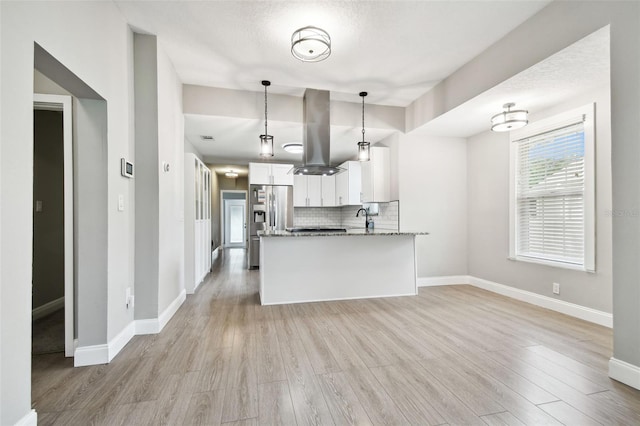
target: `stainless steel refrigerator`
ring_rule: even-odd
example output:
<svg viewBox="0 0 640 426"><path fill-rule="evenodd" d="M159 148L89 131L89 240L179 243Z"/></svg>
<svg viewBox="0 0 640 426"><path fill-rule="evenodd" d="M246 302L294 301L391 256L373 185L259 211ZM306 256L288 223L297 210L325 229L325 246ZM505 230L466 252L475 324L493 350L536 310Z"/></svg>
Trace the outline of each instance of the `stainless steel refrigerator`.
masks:
<svg viewBox="0 0 640 426"><path fill-rule="evenodd" d="M249 218L250 230L248 254L248 265L250 269L259 267L260 261L260 238L257 233L261 230L284 230L293 226L293 186L259 185L251 185L249 193Z"/></svg>

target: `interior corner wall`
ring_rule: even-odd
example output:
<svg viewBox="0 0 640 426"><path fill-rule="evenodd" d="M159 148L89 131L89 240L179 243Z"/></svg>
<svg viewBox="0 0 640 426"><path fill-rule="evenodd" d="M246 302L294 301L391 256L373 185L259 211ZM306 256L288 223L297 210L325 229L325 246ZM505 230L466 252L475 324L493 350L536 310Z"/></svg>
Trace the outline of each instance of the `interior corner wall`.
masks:
<svg viewBox="0 0 640 426"><path fill-rule="evenodd" d="M119 160L131 147L130 90L129 28L116 6L111 2L0 2L0 84L2 91L0 112L2 125L0 132L0 228L2 232L0 243L0 339L2 343L0 357L0 403L1 411L0 424L14 424L32 413L31 398L31 265L32 207L34 44L39 44L106 100L108 122L106 126L107 189L105 214L108 218L108 226L103 231L108 242L107 270L101 278L107 282L106 291L118 293L121 286L131 285L129 274L133 267L133 258L130 247L134 225L126 214L117 211L117 194L123 194L127 200L132 183L120 177ZM116 328L131 321L129 316L110 312L103 327Z"/></svg>
<svg viewBox="0 0 640 426"><path fill-rule="evenodd" d="M530 114L530 123L594 102L596 103L596 254L597 264L595 273L590 273L519 261L508 260L509 248L509 133L484 132L468 140L468 230L468 273L472 276L609 313L612 311L612 223L610 91L608 85L577 97L551 109ZM553 282L561 283L561 295L552 294Z"/></svg>
<svg viewBox="0 0 640 426"><path fill-rule="evenodd" d="M164 51L158 45L157 54L157 80L158 140L157 144L159 164L156 165L156 170L160 170L159 183L159 252L158 307L160 314L175 300L179 297L185 287L184 280L184 129L182 99L182 83L178 78L173 65ZM161 168L166 163L169 167L168 171Z"/></svg>
<svg viewBox="0 0 640 426"><path fill-rule="evenodd" d="M74 140L81 142L74 144L74 273L75 279L78 347L107 344L108 257L108 240L107 217L108 213L107 186L107 107L105 101L86 99L77 99L74 103Z"/></svg>
<svg viewBox="0 0 640 426"><path fill-rule="evenodd" d="M135 296L136 300L134 316L136 320L158 318L159 260L159 231L160 227L159 208L159 177L160 171L158 134L159 130L157 49L157 37L149 35L133 34L134 50L135 133L135 164L134 171L135 193Z"/></svg>
<svg viewBox="0 0 640 426"><path fill-rule="evenodd" d="M417 274L419 278L459 275L467 275L467 167L466 139L461 138L435 137L412 134L400 135L398 157L399 179L399 219L401 231L429 231L429 235L416 237L417 264Z"/></svg>

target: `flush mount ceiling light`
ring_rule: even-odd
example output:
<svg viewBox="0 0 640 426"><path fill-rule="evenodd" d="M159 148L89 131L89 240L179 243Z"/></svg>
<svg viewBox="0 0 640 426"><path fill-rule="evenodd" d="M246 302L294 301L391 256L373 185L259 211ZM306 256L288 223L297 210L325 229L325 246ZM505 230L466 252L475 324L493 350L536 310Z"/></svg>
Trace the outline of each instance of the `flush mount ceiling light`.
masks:
<svg viewBox="0 0 640 426"><path fill-rule="evenodd" d="M497 132L509 131L521 128L528 124L528 111L524 110L511 110L511 108L515 106L515 103L507 103L502 106L505 110L501 113L494 115L491 119L491 130Z"/></svg>
<svg viewBox="0 0 640 426"><path fill-rule="evenodd" d="M265 93L265 130L264 134L260 135L260 157L270 157L274 156L273 140L273 136L268 134L267 127L267 87L271 84L270 81L264 80L261 82L264 87Z"/></svg>
<svg viewBox="0 0 640 426"><path fill-rule="evenodd" d="M291 41L291 51L293 56L304 62L319 62L329 57L331 53L331 40L329 34L325 31L319 28L312 26L306 26L295 31L292 36Z"/></svg>
<svg viewBox="0 0 640 426"><path fill-rule="evenodd" d="M364 99L368 93L366 92L360 92L359 94L362 98L362 141L358 143L358 157L357 155L359 161L370 161L370 143L365 141L365 136L364 113Z"/></svg>
<svg viewBox="0 0 640 426"><path fill-rule="evenodd" d="M282 148L287 152L295 154L299 154L303 153L303 147L301 143L287 143L282 145Z"/></svg>
<svg viewBox="0 0 640 426"><path fill-rule="evenodd" d="M227 177L234 178L238 177L238 173L233 171L231 168L229 171L225 173L226 178Z"/></svg>

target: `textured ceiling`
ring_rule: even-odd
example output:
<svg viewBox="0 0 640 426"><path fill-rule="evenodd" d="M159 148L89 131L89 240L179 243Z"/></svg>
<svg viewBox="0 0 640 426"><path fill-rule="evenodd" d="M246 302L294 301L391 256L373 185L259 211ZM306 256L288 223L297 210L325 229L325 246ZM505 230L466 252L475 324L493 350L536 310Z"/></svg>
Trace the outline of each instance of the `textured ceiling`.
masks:
<svg viewBox="0 0 640 426"><path fill-rule="evenodd" d="M332 100L358 102L357 92L368 90L367 104L406 106L546 6L550 1L193 1L115 1L134 31L155 34L174 65L182 83L261 92L260 79L272 80L269 94L284 94L302 97L305 87L330 90ZM414 132L444 136L466 137L488 130L489 117L501 111L502 103L511 102L532 112L542 110L608 82L609 75L608 27L592 35L428 123ZM211 162L224 165L243 164L257 159L258 136L264 122L256 119L203 116L186 114L185 119L185 137ZM293 30L307 25L318 26L328 31L332 39L333 54L325 61L318 63L302 63L290 55L290 38ZM303 129L299 123L269 121L269 132L275 136L276 161L300 163L302 156L285 153L281 147L283 143L301 141ZM360 129L331 125L331 156L334 163L353 157L355 142L361 138ZM367 128L367 140L374 143L389 135L391 130ZM216 135L216 141L202 141L200 135Z"/></svg>
<svg viewBox="0 0 640 426"><path fill-rule="evenodd" d="M183 83L236 89L260 91L259 80L268 79L274 83L273 92L301 96L306 87L332 91L332 100L353 100L353 95L363 90L370 92L368 102L376 104L406 106L440 81L508 33L545 6L548 1L211 1L114 1L135 31L155 34L171 59ZM321 63L302 63L290 54L290 38L294 30L307 25L319 26L329 32L332 40L332 55Z"/></svg>

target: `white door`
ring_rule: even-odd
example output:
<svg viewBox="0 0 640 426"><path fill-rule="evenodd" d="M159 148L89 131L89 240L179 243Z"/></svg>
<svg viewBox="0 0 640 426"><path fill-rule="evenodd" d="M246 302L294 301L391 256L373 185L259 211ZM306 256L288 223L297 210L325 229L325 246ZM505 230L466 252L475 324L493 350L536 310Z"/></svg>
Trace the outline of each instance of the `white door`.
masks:
<svg viewBox="0 0 640 426"><path fill-rule="evenodd" d="M246 200L224 200L225 207L224 211L225 233L225 247L246 247Z"/></svg>

